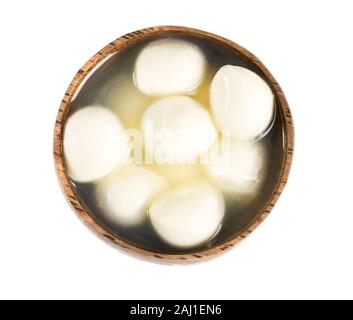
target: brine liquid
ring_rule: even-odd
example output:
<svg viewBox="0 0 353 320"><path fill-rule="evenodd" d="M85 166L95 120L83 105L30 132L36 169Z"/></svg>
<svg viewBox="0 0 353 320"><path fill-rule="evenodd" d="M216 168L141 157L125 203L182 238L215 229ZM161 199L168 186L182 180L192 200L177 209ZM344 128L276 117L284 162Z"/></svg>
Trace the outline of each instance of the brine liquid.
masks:
<svg viewBox="0 0 353 320"><path fill-rule="evenodd" d="M101 105L113 109L127 129L131 128L138 129L143 112L151 103L158 98L145 96L134 87L133 76L134 62L139 51L150 41L170 37L180 38L198 45L204 53L208 65L205 78L198 90L192 97L200 102L210 111L209 100L209 87L214 75L221 66L228 64L242 66L248 68L264 78L260 70L241 54L226 46L209 40L192 36L171 35L165 36L155 36L131 45L111 56L90 75L78 89L70 106L69 114L83 107L91 105ZM170 246L158 237L147 218L145 223L136 227L129 227L111 223L102 213L96 202L95 183L79 183L71 181L86 208L97 223L103 226L119 237L137 246L148 250L169 253L201 251L223 243L243 231L260 213L271 196L279 176L283 155L283 139L281 115L277 107L274 122L269 132L259 142L264 148L266 157L265 166L261 187L254 196L239 196L225 195L226 212L221 229L215 237L203 245L192 249L180 249ZM177 185L190 180L205 177L204 171L200 164L186 165L175 165L163 165L163 166L154 165L150 167L161 173L165 172L172 185Z"/></svg>

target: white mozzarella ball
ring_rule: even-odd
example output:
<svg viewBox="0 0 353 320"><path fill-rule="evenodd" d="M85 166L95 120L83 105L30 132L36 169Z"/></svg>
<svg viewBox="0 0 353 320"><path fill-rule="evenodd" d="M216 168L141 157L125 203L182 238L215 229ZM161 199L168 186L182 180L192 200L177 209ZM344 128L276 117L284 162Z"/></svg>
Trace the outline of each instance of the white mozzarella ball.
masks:
<svg viewBox="0 0 353 320"><path fill-rule="evenodd" d="M147 209L150 201L166 187L166 180L151 170L145 168L140 166L125 166L100 181L97 186L96 191L97 202L102 209L107 218L116 223L129 226L136 225L142 222L146 217Z"/></svg>
<svg viewBox="0 0 353 320"><path fill-rule="evenodd" d="M128 155L128 142L122 125L119 119L109 110L105 108L97 106L90 106L81 109L71 115L67 121L65 126L63 146L69 176L74 180L80 182L90 182L101 178L123 164Z"/></svg>
<svg viewBox="0 0 353 320"><path fill-rule="evenodd" d="M224 216L225 206L222 195L210 184L203 182L195 182L195 183L175 189L158 197L151 205L149 211L149 215L152 225L159 236L170 245L181 248L191 248L202 244L209 240L216 235L220 228Z"/></svg>
<svg viewBox="0 0 353 320"><path fill-rule="evenodd" d="M172 96L158 100L148 107L142 118L141 125L146 151L158 164L169 163L185 163L193 161L199 155L207 151L214 141L216 136L216 132L209 114L201 104L190 98L185 96Z"/></svg>
<svg viewBox="0 0 353 320"><path fill-rule="evenodd" d="M216 125L219 129L230 135L233 139L246 140L253 139L258 137L266 131L272 122L274 114L274 96L270 88L264 80L255 73L243 67L230 65L226 65L218 70L211 84L210 93L210 102Z"/></svg>
<svg viewBox="0 0 353 320"><path fill-rule="evenodd" d="M139 54L136 61L134 73L134 78L136 86L144 93L148 95L157 96L180 94L185 94L190 93L198 87L202 80L205 70L205 59L203 54L197 46L184 40L172 39L155 40L148 44Z"/></svg>
<svg viewBox="0 0 353 320"><path fill-rule="evenodd" d="M208 164L206 164L206 170L210 176L220 189L226 192L241 194L250 194L255 192L259 187L262 178L265 160L263 149L257 141L240 141L224 138L213 145L209 152Z"/></svg>

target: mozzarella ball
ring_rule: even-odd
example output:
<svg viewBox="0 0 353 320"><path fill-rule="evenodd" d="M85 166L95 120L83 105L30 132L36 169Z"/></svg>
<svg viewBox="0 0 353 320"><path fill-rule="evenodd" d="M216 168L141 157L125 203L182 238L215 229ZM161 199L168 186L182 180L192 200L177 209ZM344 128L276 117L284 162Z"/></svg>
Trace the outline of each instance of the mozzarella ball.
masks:
<svg viewBox="0 0 353 320"><path fill-rule="evenodd" d="M166 180L161 176L152 171L140 166L125 166L100 181L97 186L96 191L97 202L106 217L113 222L128 226L136 225L142 222L146 217L147 209L151 199L160 193L166 186Z"/></svg>
<svg viewBox="0 0 353 320"><path fill-rule="evenodd" d="M80 182L90 182L101 178L109 173L123 164L128 155L128 142L122 125L120 121L112 112L105 108L97 106L89 106L81 109L71 115L67 121L65 126L63 146L69 176L74 180Z"/></svg>
<svg viewBox="0 0 353 320"><path fill-rule="evenodd" d="M160 99L150 105L143 115L141 123L141 128L144 140L146 153L151 157L159 164L168 163L187 163L196 159L198 155L207 151L214 141L216 136L216 132L209 114L201 104L190 98L185 96L173 96Z"/></svg>
<svg viewBox="0 0 353 320"><path fill-rule="evenodd" d="M154 229L161 238L172 246L180 248L190 248L200 245L209 240L216 235L220 228L224 216L225 206L222 195L210 184L203 182L195 182L195 183L175 189L160 196L151 204L149 211L149 216Z"/></svg>
<svg viewBox="0 0 353 320"><path fill-rule="evenodd" d="M274 114L274 96L270 88L264 80L255 73L245 68L231 65L226 65L218 70L211 84L210 93L210 102L216 125L221 130L228 135L235 139L244 140L254 139L262 135L268 128L272 122Z"/></svg>
<svg viewBox="0 0 353 320"><path fill-rule="evenodd" d="M257 141L239 141L223 138L212 146L209 152L208 164L206 164L206 169L209 175L221 190L227 192L241 194L252 194L259 188L262 177L265 160L263 149Z"/></svg>
<svg viewBox="0 0 353 320"><path fill-rule="evenodd" d="M144 111L150 102L148 98L145 96L134 86L133 81L131 76L123 75L119 75L113 79L104 87L103 92L103 98L104 104L110 107L119 117L123 123L127 128L139 128L140 123L142 115Z"/></svg>
<svg viewBox="0 0 353 320"><path fill-rule="evenodd" d="M150 43L142 50L138 56L135 64L134 75L135 84L141 91L147 95L158 96L180 94L188 94L195 90L201 82L205 71L205 59L203 54L197 46L184 40L172 39L155 40Z"/></svg>

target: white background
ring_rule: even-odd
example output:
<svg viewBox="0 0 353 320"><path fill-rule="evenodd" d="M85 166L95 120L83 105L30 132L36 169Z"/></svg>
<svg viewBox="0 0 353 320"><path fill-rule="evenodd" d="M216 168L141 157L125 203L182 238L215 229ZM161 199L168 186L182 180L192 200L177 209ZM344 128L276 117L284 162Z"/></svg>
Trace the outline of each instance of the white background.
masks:
<svg viewBox="0 0 353 320"><path fill-rule="evenodd" d="M350 1L183 1L87 1L14 1L1 1L0 8L0 86L1 90L0 125L1 152L0 199L0 298L102 298L125 299L189 298L197 299L296 298L353 298L353 187L352 129L353 125L353 22ZM226 254L209 262L186 266L166 266L143 261L123 254L103 242L85 227L73 213L62 195L55 174L52 156L52 141L55 118L61 99L74 74L85 61L106 44L125 33L149 26L165 24L190 26L219 34L235 41L256 54L272 72L286 93L294 118L296 133L294 161L288 185L269 218L243 243Z"/></svg>

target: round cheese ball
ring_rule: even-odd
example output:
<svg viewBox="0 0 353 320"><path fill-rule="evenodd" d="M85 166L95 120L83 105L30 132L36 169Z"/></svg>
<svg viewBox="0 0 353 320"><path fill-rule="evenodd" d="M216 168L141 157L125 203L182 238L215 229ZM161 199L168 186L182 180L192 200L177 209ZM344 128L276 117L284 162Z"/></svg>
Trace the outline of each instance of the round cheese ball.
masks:
<svg viewBox="0 0 353 320"><path fill-rule="evenodd" d="M175 189L160 196L152 203L149 209L149 215L152 225L159 236L170 245L180 248L191 248L202 244L209 240L216 235L220 228L224 216L225 206L222 195L210 184L203 182L194 182L194 183Z"/></svg>
<svg viewBox="0 0 353 320"><path fill-rule="evenodd" d="M113 222L124 225L129 226L140 224L146 217L147 209L150 201L166 187L166 180L161 176L150 170L140 166L125 166L100 181L96 188L96 194L97 202L106 217Z"/></svg>
<svg viewBox="0 0 353 320"><path fill-rule="evenodd" d="M214 141L216 136L216 132L209 114L201 104L190 98L185 96L173 96L160 99L150 105L143 115L141 123L141 128L144 140L146 153L151 157L159 164L170 163L189 163L196 159L198 155L207 151Z"/></svg>
<svg viewBox="0 0 353 320"><path fill-rule="evenodd" d="M177 39L164 39L151 42L142 50L138 56L135 64L134 75L135 84L141 91L147 95L158 96L180 94L188 94L195 90L201 82L205 71L205 59L203 54L199 48L195 45L186 41Z"/></svg>
<svg viewBox="0 0 353 320"><path fill-rule="evenodd" d="M173 96L158 100L148 107L142 117L141 128L144 140L146 152L159 164L170 163L185 163L192 162L199 155L209 149L216 137L216 132L209 114L199 103L189 97L181 96Z"/></svg>
<svg viewBox="0 0 353 320"><path fill-rule="evenodd" d="M109 110L105 108L97 106L90 106L81 109L70 116L65 125L63 145L66 164L68 168L68 175L74 180L80 182L91 182L103 177L123 164L128 155L128 142L122 125L119 119Z"/></svg>
<svg viewBox="0 0 353 320"><path fill-rule="evenodd" d="M209 152L208 164L206 164L206 169L209 175L222 191L241 194L250 194L256 191L260 184L265 161L263 149L257 141L239 141L223 138L212 146Z"/></svg>
<svg viewBox="0 0 353 320"><path fill-rule="evenodd" d="M150 103L149 99L138 90L134 85L131 75L120 74L107 83L102 91L104 104L113 109L126 128L139 128L140 123L143 112Z"/></svg>
<svg viewBox="0 0 353 320"><path fill-rule="evenodd" d="M270 88L264 80L255 73L243 67L230 65L225 65L219 69L211 83L210 94L210 102L216 125L226 135L238 140L248 140L257 138L263 134L268 128L272 122L274 113L274 96Z"/></svg>

